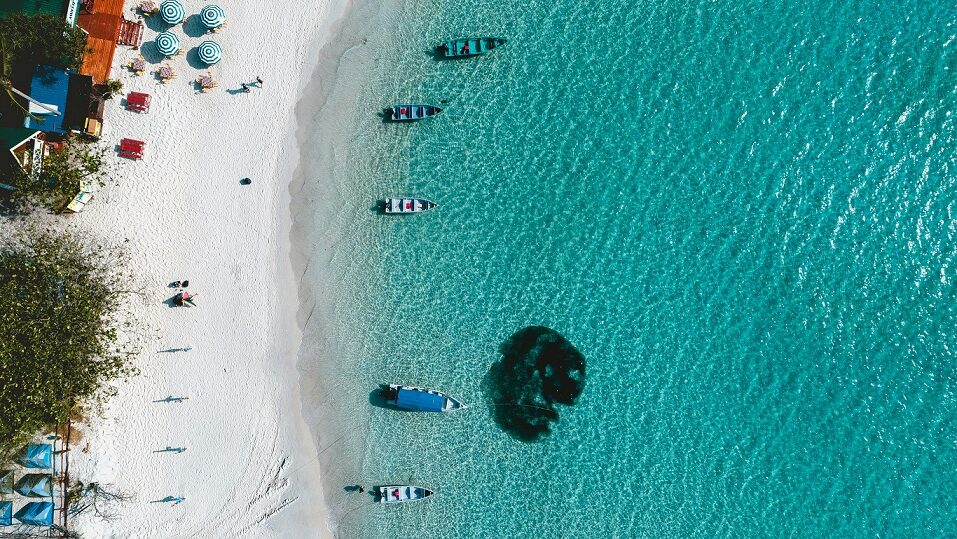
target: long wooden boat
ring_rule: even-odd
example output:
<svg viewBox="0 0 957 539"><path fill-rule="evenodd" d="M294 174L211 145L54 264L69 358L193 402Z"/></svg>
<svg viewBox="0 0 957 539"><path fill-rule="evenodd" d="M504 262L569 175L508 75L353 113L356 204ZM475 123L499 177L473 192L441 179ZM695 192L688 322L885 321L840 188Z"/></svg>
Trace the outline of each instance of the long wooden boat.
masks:
<svg viewBox="0 0 957 539"><path fill-rule="evenodd" d="M410 485L392 485L390 486L382 486L378 487L379 501L382 503L402 503L422 500L432 495L433 491L422 487Z"/></svg>
<svg viewBox="0 0 957 539"><path fill-rule="evenodd" d="M454 411L466 407L460 401L444 393L434 389L394 384L389 384L387 389L383 392L388 404L404 410L441 413Z"/></svg>
<svg viewBox="0 0 957 539"><path fill-rule="evenodd" d="M437 204L426 199L416 198L395 197L385 198L384 205L384 212L387 214L403 214L420 213L435 208Z"/></svg>
<svg viewBox="0 0 957 539"><path fill-rule="evenodd" d="M503 45L507 42L507 38L493 37L468 37L447 41L437 46L437 52L447 58L462 58L480 55L489 52L494 49Z"/></svg>
<svg viewBox="0 0 957 539"><path fill-rule="evenodd" d="M433 105L425 104L400 104L393 104L387 111L388 116L392 121L401 122L416 121L433 117L442 112L441 108Z"/></svg>

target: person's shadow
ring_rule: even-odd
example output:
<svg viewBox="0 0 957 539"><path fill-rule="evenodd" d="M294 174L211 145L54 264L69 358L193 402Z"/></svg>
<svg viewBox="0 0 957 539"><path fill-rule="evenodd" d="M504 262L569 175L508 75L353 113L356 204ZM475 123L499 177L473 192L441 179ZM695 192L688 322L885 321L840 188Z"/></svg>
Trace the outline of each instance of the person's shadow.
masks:
<svg viewBox="0 0 957 539"><path fill-rule="evenodd" d="M150 503L167 503L174 502L178 503L182 500L181 499L173 496L167 496L167 497L160 499L155 500L151 500Z"/></svg>

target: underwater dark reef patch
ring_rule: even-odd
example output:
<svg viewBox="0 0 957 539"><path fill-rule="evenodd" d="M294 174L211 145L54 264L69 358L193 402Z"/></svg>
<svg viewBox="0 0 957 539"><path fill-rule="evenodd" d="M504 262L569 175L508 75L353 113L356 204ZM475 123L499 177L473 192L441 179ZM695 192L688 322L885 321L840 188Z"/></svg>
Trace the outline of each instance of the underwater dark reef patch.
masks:
<svg viewBox="0 0 957 539"><path fill-rule="evenodd" d="M486 393L492 405L494 419L501 428L518 439L529 442L539 440L551 433L551 423L558 420L559 414L555 408L556 404L572 406L585 386L585 358L569 341L556 331L542 326L528 326L513 334L501 347L502 359L491 366L485 380Z"/></svg>

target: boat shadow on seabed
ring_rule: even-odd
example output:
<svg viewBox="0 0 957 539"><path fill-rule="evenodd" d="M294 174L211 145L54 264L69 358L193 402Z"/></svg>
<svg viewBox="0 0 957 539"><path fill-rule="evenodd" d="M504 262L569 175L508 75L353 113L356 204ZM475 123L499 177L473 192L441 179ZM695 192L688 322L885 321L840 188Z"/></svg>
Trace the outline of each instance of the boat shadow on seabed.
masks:
<svg viewBox="0 0 957 539"><path fill-rule="evenodd" d="M412 410L404 409L388 403L389 392L391 391L388 384L380 384L380 386L369 394L369 403L373 406L380 408L401 412L415 412Z"/></svg>

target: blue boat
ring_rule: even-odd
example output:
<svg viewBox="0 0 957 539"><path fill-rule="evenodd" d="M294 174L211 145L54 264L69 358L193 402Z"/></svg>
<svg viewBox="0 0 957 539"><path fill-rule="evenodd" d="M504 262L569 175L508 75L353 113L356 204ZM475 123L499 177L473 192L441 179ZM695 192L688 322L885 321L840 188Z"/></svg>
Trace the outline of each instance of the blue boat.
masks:
<svg viewBox="0 0 957 539"><path fill-rule="evenodd" d="M384 392L387 403L400 409L425 412L449 412L464 408L464 404L446 394L433 389L391 384Z"/></svg>

